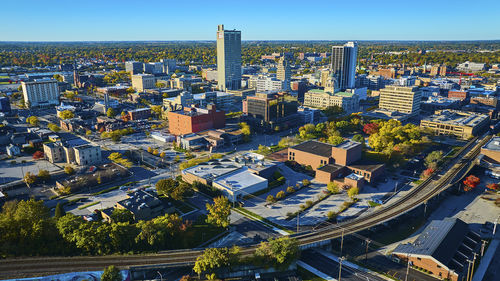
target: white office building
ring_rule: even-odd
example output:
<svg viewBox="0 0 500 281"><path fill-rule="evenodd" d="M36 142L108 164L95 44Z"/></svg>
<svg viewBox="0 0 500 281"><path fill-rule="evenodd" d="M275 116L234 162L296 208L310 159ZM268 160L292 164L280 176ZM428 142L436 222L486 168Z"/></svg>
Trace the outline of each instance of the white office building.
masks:
<svg viewBox="0 0 500 281"><path fill-rule="evenodd" d="M59 105L59 97L60 95L57 81L53 79L41 79L30 82L23 82L21 83L23 91L23 94L26 105L30 108L35 107L35 108L55 106Z"/></svg>
<svg viewBox="0 0 500 281"><path fill-rule="evenodd" d="M269 91L273 92L282 91L288 83L286 83L286 81L279 80L273 77L261 75L257 76L254 76L248 80L248 88L252 88L256 89L256 92L265 92Z"/></svg>
<svg viewBox="0 0 500 281"><path fill-rule="evenodd" d="M218 84L219 90L224 91L227 89L232 90L236 90L241 88L241 31L233 30L224 30L224 25L219 25L217 33L217 62Z"/></svg>

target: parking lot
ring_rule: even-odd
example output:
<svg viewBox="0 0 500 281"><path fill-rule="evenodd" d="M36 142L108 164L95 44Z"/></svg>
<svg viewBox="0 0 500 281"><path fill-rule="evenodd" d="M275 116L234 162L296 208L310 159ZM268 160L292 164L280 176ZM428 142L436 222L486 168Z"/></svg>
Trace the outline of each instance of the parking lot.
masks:
<svg viewBox="0 0 500 281"><path fill-rule="evenodd" d="M36 174L41 170L46 170L52 173L61 170L61 168L45 160L34 160L29 156L24 156L18 157L12 160L6 160L0 161L0 184L2 184L14 181L21 180L26 173L29 172ZM12 164L11 161L15 161L15 164ZM21 162L25 161L25 163Z"/></svg>
<svg viewBox="0 0 500 281"><path fill-rule="evenodd" d="M297 224L297 218L287 220L287 214L296 212L300 209L300 205L305 203L309 200L316 201L318 197L324 195L326 191L326 184L319 183L308 176L294 171L285 166L281 166L280 171L287 180L288 184L286 184L282 187L278 187L262 195L244 201L244 207L250 211L259 215L273 222L289 228L294 228ZM338 217L339 221L351 218L357 215L362 211L370 207L369 201L382 202L384 198L393 194L395 189L396 184L400 182L398 179L388 178L386 182L380 182L375 185L370 185L366 184L361 190L357 198L360 200L343 212ZM301 213L299 220L299 224L303 226L312 226L327 220L327 213L331 211L338 212L342 206L343 202L350 201L346 191L339 194L331 195L311 208ZM278 191L285 190L288 185L295 186L296 182L300 182L306 178L311 180L311 185L300 190L273 204L268 204L265 198L269 195L275 196Z"/></svg>

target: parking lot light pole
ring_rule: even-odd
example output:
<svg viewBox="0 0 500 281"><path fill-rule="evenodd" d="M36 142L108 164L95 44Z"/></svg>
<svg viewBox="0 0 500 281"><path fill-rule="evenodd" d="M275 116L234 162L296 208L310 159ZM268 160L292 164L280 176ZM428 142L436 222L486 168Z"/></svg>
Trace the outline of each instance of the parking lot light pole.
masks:
<svg viewBox="0 0 500 281"><path fill-rule="evenodd" d="M407 268L406 272L405 281L408 281L408 278L410 266L410 254L408 254L407 257Z"/></svg>

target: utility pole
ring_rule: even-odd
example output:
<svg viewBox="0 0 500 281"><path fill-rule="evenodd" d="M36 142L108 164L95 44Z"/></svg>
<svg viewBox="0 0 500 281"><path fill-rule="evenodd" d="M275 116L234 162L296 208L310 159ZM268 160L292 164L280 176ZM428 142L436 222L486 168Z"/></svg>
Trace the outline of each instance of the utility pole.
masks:
<svg viewBox="0 0 500 281"><path fill-rule="evenodd" d="M345 257L340 257L339 260L339 274L338 281L341 281L341 275L342 263L345 259Z"/></svg>
<svg viewBox="0 0 500 281"><path fill-rule="evenodd" d="M484 254L485 245L487 241L486 240L482 240L481 251L481 257L485 255Z"/></svg>
<svg viewBox="0 0 500 281"><path fill-rule="evenodd" d="M300 213L298 213L297 216L297 232L296 230L297 234L299 232L300 220Z"/></svg>
<svg viewBox="0 0 500 281"><path fill-rule="evenodd" d="M498 221L500 217L500 216L498 217L497 218L494 223L493 234L494 236L496 232L496 226L497 228Z"/></svg>
<svg viewBox="0 0 500 281"><path fill-rule="evenodd" d="M476 257L478 254L476 253L474 253L474 256L472 264L472 268L470 276L470 280L472 280L473 276L475 263Z"/></svg>
<svg viewBox="0 0 500 281"><path fill-rule="evenodd" d="M466 281L469 281L469 278L471 266L472 260L468 259L467 260L468 264L468 268L467 277Z"/></svg>
<svg viewBox="0 0 500 281"><path fill-rule="evenodd" d="M426 216L427 202L426 200L424 203L424 218Z"/></svg>
<svg viewBox="0 0 500 281"><path fill-rule="evenodd" d="M341 243L340 256L342 256L343 248L344 234L344 228L342 228Z"/></svg>
<svg viewBox="0 0 500 281"><path fill-rule="evenodd" d="M371 242L371 240L369 239L364 240L366 241L366 246L365 257L365 261L367 261L367 255L368 253L369 245Z"/></svg>
<svg viewBox="0 0 500 281"><path fill-rule="evenodd" d="M408 278L410 266L410 254L408 254L407 257L407 268L406 272L405 281L408 281Z"/></svg>

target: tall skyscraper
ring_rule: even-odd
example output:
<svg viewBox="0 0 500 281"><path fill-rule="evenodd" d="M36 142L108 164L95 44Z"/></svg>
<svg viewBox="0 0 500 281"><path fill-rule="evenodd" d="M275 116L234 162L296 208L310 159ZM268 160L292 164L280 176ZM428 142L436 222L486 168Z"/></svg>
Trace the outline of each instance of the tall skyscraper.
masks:
<svg viewBox="0 0 500 281"><path fill-rule="evenodd" d="M218 82L218 89L224 91L227 89L232 90L236 90L241 88L241 31L233 30L224 30L224 25L218 25L217 38L217 60Z"/></svg>
<svg viewBox="0 0 500 281"><path fill-rule="evenodd" d="M290 65L287 59L284 56L279 59L277 67L277 79L283 81L285 81L285 84L289 87L290 82L291 78L291 70Z"/></svg>
<svg viewBox="0 0 500 281"><path fill-rule="evenodd" d="M333 75L337 78L338 87L342 90L355 87L355 77L357 58L357 54L358 48L357 43L353 42L349 42L341 46L332 46L332 53L331 66Z"/></svg>

